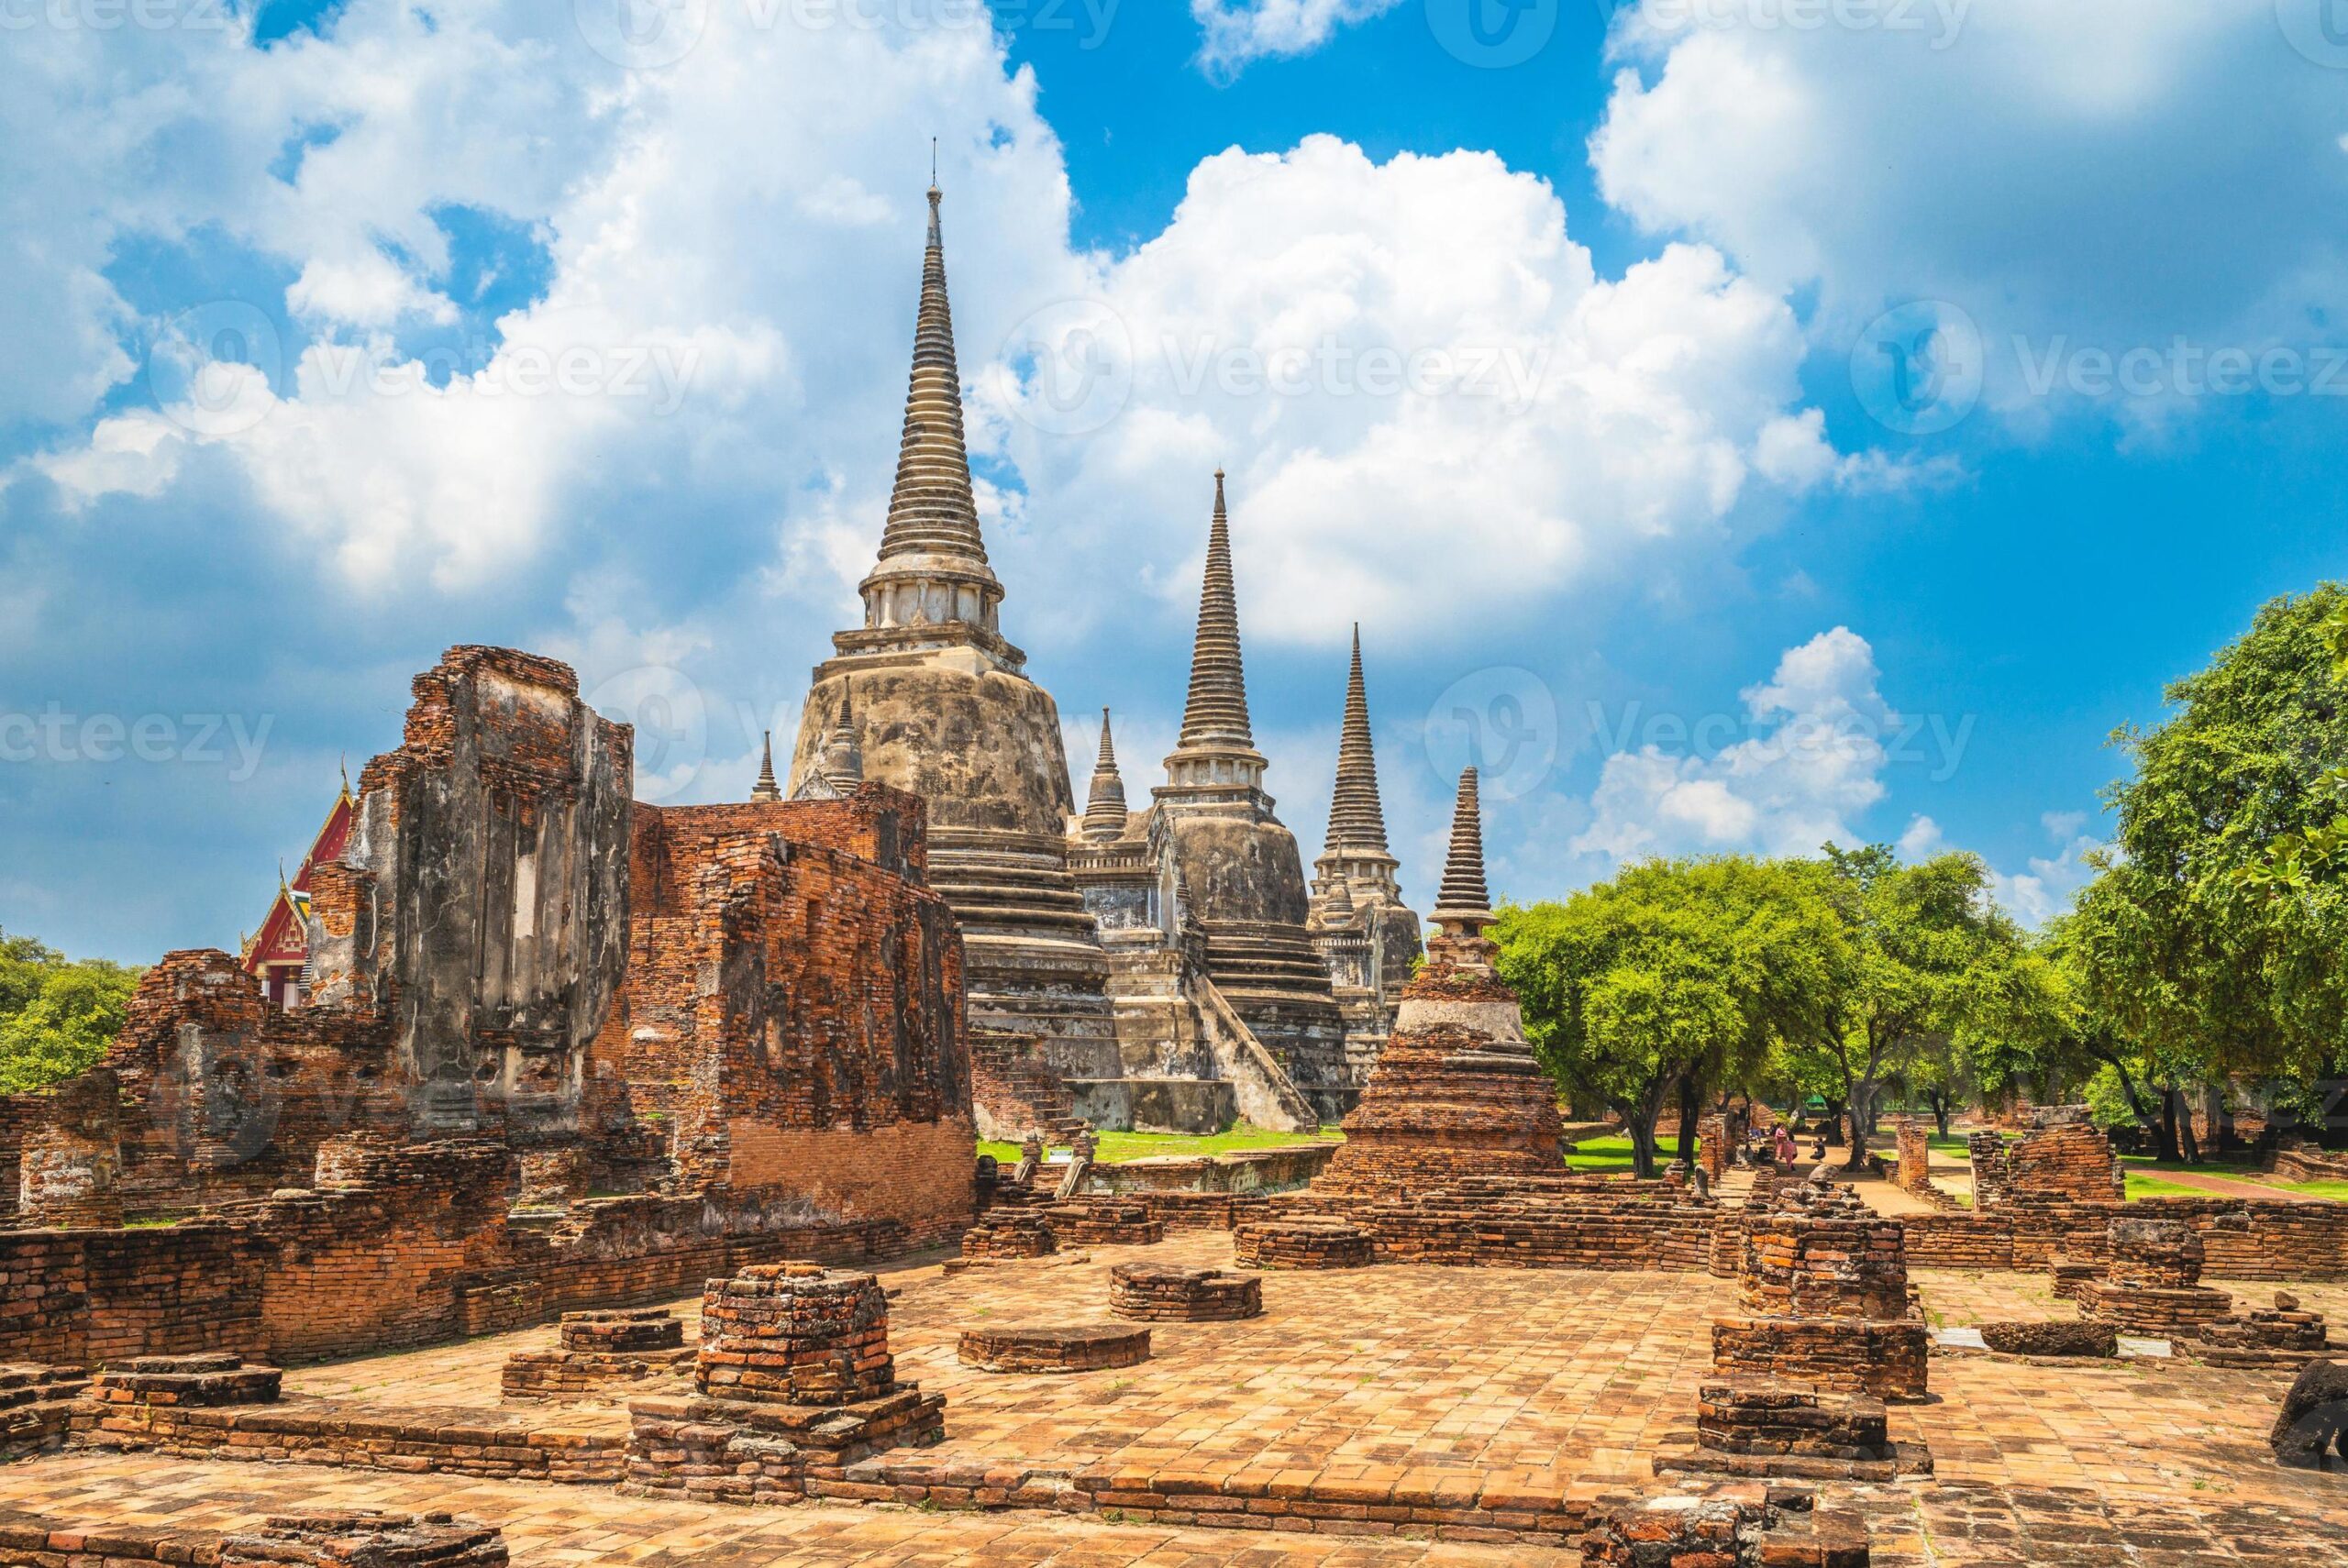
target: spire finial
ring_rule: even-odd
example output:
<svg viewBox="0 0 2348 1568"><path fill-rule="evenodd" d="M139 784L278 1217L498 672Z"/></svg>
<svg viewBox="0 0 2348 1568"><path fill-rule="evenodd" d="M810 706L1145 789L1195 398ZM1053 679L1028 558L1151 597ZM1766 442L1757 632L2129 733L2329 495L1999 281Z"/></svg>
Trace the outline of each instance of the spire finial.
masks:
<svg viewBox="0 0 2348 1568"><path fill-rule="evenodd" d="M1448 856L1433 919L1447 937L1479 939L1494 920L1490 902L1481 835L1478 770L1471 766L1461 774Z"/></svg>
<svg viewBox="0 0 2348 1568"><path fill-rule="evenodd" d="M1359 624L1356 622L1341 730L1340 750L1331 803L1330 841L1333 851L1387 856L1389 845L1376 766L1375 748L1368 707Z"/></svg>
<svg viewBox="0 0 2348 1568"><path fill-rule="evenodd" d="M1127 803L1113 749L1109 710L1105 705L1102 711L1101 739L1081 830L1086 839L1102 844L1122 836L1128 823Z"/></svg>
<svg viewBox="0 0 2348 1568"><path fill-rule="evenodd" d="M1479 939L1491 922L1491 895L1484 887L1484 813L1477 798L1477 771L1472 767L1460 775L1460 797L1451 815L1451 856L1444 862L1444 889L1434 899L1434 925L1441 926L1445 935Z"/></svg>
<svg viewBox="0 0 2348 1568"><path fill-rule="evenodd" d="M959 380L942 246L941 193L934 183L928 193L930 214L899 461L880 554L881 567L904 555L942 558L958 572L984 578L992 601L1001 597L990 573L969 474Z"/></svg>
<svg viewBox="0 0 2348 1568"><path fill-rule="evenodd" d="M782 798L773 767L771 738L771 730L764 732L761 766L749 799L755 803L779 802Z"/></svg>
<svg viewBox="0 0 2348 1568"><path fill-rule="evenodd" d="M1183 748L1221 745L1252 748L1252 729L1247 707L1224 474L1217 469L1215 499L1194 646L1191 678L1180 745Z"/></svg>

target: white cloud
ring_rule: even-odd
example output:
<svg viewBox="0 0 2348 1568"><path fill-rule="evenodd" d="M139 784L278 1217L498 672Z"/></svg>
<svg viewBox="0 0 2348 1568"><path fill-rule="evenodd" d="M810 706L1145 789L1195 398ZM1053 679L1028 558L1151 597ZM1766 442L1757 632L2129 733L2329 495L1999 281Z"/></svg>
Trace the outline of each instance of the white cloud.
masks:
<svg viewBox="0 0 2348 1568"><path fill-rule="evenodd" d="M2342 78L2292 48L2287 27L2320 0L2271 1L1990 0L1856 11L1874 24L1794 26L1779 0L1650 0L1621 13L1610 42L1623 69L1590 151L1604 195L1650 232L1709 239L1767 288L1820 287L1820 330L1843 346L1883 306L1916 299L1947 300L1970 315L1984 337L1989 403L2039 420L2074 393L2032 399L2016 335L2034 359L2088 349L2167 348L2179 334L2198 350L2320 341L2326 314L2344 303L2338 211L2348 192L2348 163L2339 157ZM2154 410L2174 404L2177 389L2165 386L2130 403Z"/></svg>
<svg viewBox="0 0 2348 1568"><path fill-rule="evenodd" d="M1319 48L1340 28L1379 16L1399 6L1403 0L1191 0L1191 14L1203 30L1199 61L1211 73L1233 75L1255 60L1301 55Z"/></svg>
<svg viewBox="0 0 2348 1568"><path fill-rule="evenodd" d="M782 523L782 558L805 554L790 513L803 493L814 527L844 514L867 542L818 552L836 566L868 551L887 487L917 271L928 130L942 136L950 183L949 247L966 340L999 341L1009 277L1046 290L1079 271L1065 244L1068 193L1056 140L1035 114L1033 80L1006 71L999 42L985 27L882 32L759 25L751 13L716 7L702 46L662 72L623 73L585 48L569 19L495 6L447 26L396 0L356 0L327 35L257 51L236 40L198 62L224 96L249 104L210 182L251 211L243 234L297 270L293 286L252 315L290 314L319 335L267 385L119 416L39 463L74 502L161 491L191 447L210 447L244 474L264 513L335 565L349 586L381 597L412 581L471 591L559 547L596 536L657 561L667 555L642 493L687 509L764 498ZM435 386L391 329L454 316L437 284L449 246L431 214L448 203L480 203L546 236L554 274L544 298L498 322L495 355ZM166 207L172 237L205 212L161 171L107 170L116 233ZM262 171L302 127L337 130L304 152L289 183ZM828 575L809 595L836 603L841 583Z"/></svg>
<svg viewBox="0 0 2348 1568"><path fill-rule="evenodd" d="M1665 577L1729 543L1751 491L1814 486L1843 465L1800 400L1800 328L1783 300L1744 281L1709 247L1675 245L1616 279L1599 277L1548 185L1479 152L1373 161L1351 143L1316 135L1286 154L1221 153L1198 166L1168 229L1123 260L1097 262L1081 298L1035 301L1002 364L978 378L983 439L1012 457L1034 491L1036 513L1087 520L1061 559L1071 615L1099 602L1079 585L1141 580L1179 607L1192 591L1213 468L1226 464L1246 580L1316 585L1312 593L1251 596L1251 634L1333 646L1357 617L1398 640L1478 615L1519 613L1567 589L1588 589L1642 561Z"/></svg>
<svg viewBox="0 0 2348 1568"><path fill-rule="evenodd" d="M1904 858L1913 861L1925 859L1941 853L1947 847L1943 830L1930 815L1920 814L1915 816L1898 842L1898 850Z"/></svg>
<svg viewBox="0 0 2348 1568"><path fill-rule="evenodd" d="M1577 853L1601 855L1617 863L1654 856L1735 852L1811 856L1830 840L1850 845L1861 836L1856 822L1887 793L1881 777L1890 758L1883 741L1900 723L1880 694L1872 647L1864 637L1839 626L1784 653L1770 680L1743 692L1749 734L1711 755L1676 756L1653 744L1607 757L1592 801L1593 820L1570 845Z"/></svg>
<svg viewBox="0 0 2348 1568"><path fill-rule="evenodd" d="M2034 930L2069 911L2077 893L2095 878L2097 869L2088 862L2090 855L2108 846L2104 841L2082 832L2088 815L2077 812L2048 812L2041 819L2049 838L2059 846L2053 855L2029 857L2023 872L1991 871L1992 890L2001 905L2024 925Z"/></svg>

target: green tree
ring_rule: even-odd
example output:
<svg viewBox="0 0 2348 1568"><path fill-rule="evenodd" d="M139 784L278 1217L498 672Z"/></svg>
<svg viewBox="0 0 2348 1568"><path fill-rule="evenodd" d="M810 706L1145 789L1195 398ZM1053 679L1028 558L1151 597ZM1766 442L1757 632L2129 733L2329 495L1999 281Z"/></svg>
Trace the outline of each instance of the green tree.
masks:
<svg viewBox="0 0 2348 1568"><path fill-rule="evenodd" d="M140 972L100 959L73 962L34 940L0 934L0 1094L44 1088L95 1064L119 1030Z"/></svg>
<svg viewBox="0 0 2348 1568"><path fill-rule="evenodd" d="M1822 870L1854 958L1815 1032L1800 1042L1822 1061L1840 1092L1850 1139L1849 1166L1861 1167L1887 1081L1935 1055L1944 1056L2014 1027L2028 1005L2033 977L2019 973L2028 948L2020 930L1989 898L1987 868L1970 854L1951 853L1907 866L1885 845L1847 851L1829 844ZM1935 1077L1951 1076L1945 1066L1932 1070Z"/></svg>
<svg viewBox="0 0 2348 1568"><path fill-rule="evenodd" d="M1524 1002L1529 1036L1547 1067L1574 1096L1601 1101L1622 1116L1633 1145L1635 1175L1656 1175L1656 1121L1675 1088L1705 1085L1738 1087L1756 1080L1772 1046L1785 1032L1812 1031L1847 957L1839 925L1817 882L1783 864L1730 857L1637 864L1560 903L1505 909L1494 933L1501 945L1500 970Z"/></svg>
<svg viewBox="0 0 2348 1568"><path fill-rule="evenodd" d="M2309 1080L2337 1070L2348 1032L2348 967L2339 961L2348 932L2348 591L2329 582L2304 597L2277 599L2262 607L2246 635L2219 653L2209 668L2168 687L2169 715L2151 730L2123 729L2116 738L2130 750L2134 773L2108 792L2118 819L2117 844L2093 893L2110 904L2095 933L2097 994L2123 1036L2161 1062L2189 1069L2199 1082L2271 1077Z"/></svg>

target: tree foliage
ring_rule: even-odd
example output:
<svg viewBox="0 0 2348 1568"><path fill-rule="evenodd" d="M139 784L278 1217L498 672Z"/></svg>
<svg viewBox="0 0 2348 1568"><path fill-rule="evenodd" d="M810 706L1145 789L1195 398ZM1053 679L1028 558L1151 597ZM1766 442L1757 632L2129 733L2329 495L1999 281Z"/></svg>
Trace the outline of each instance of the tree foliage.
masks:
<svg viewBox="0 0 2348 1568"><path fill-rule="evenodd" d="M0 1093L17 1093L45 1088L94 1065L119 1031L139 971L102 960L71 961L34 939L0 934Z"/></svg>
<svg viewBox="0 0 2348 1568"><path fill-rule="evenodd" d="M1912 865L1902 864L1888 845L1846 850L1828 845L1823 867L1827 889L1855 958L1815 1033L1794 1043L1822 1062L1831 1081L1839 1081L1853 1166L1861 1164L1887 1086L1901 1078L1952 1089L1978 1074L2010 1037L2044 1032L2052 989L2020 929L1993 901L1984 864L1969 854L1946 853Z"/></svg>
<svg viewBox="0 0 2348 1568"><path fill-rule="evenodd" d="M1815 881L1790 864L1729 858L1642 863L1562 902L1504 910L1494 933L1501 945L1500 970L1524 1001L1529 1035L1545 1063L1577 1099L1601 1101L1623 1116L1633 1143L1636 1174L1656 1174L1655 1124L1667 1097L1681 1085L1744 1085L1755 1079L1780 1038L1813 1029L1846 959L1839 928Z"/></svg>
<svg viewBox="0 0 2348 1568"><path fill-rule="evenodd" d="M2329 583L2311 594L2268 602L2242 638L2219 653L2210 667L2169 687L2170 715L2155 728L2121 732L2135 763L2133 776L2109 791L2118 820L2117 845L2089 898L2098 906L2082 957L2098 999L2121 1034L2187 1077L2205 1081L2274 1075L2312 1079L2337 1066L2348 1034L2348 966L2340 961L2348 934L2348 591Z"/></svg>

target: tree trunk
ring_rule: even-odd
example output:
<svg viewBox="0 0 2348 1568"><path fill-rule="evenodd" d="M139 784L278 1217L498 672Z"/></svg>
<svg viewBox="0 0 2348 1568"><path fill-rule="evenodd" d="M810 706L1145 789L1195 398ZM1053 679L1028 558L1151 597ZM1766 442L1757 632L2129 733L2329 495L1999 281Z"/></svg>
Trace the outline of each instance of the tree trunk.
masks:
<svg viewBox="0 0 2348 1568"><path fill-rule="evenodd" d="M1854 1100L1850 1108L1847 1120L1852 1134L1851 1144L1844 1168L1853 1172L1863 1170L1866 1163L1866 1140L1869 1117L1865 1108L1865 1102L1862 1099Z"/></svg>
<svg viewBox="0 0 2348 1568"><path fill-rule="evenodd" d="M2174 1090L2165 1090L2162 1097L2160 1120L2155 1128L2156 1158L2166 1163L2182 1163L2178 1135L2176 1097Z"/></svg>
<svg viewBox="0 0 2348 1568"><path fill-rule="evenodd" d="M1678 1086L1679 1131L1676 1158L1691 1170L1695 1168L1698 1152L1698 1134L1697 1124L1700 1114L1698 1086L1693 1072L1681 1074Z"/></svg>
<svg viewBox="0 0 2348 1568"><path fill-rule="evenodd" d="M1940 1141L1945 1142L1949 1139L1953 1103L1948 1094L1933 1091L1927 1094L1927 1102L1933 1115Z"/></svg>
<svg viewBox="0 0 2348 1568"><path fill-rule="evenodd" d="M2169 1090L2175 1109L2176 1141L2180 1156L2184 1163L2197 1165L2201 1163L2202 1155L2192 1122L2191 1107L2183 1089Z"/></svg>
<svg viewBox="0 0 2348 1568"><path fill-rule="evenodd" d="M1633 1144L1634 1176L1640 1180L1653 1179L1657 1176L1655 1127L1659 1109L1651 1105L1645 1107L1624 1107L1625 1127Z"/></svg>

